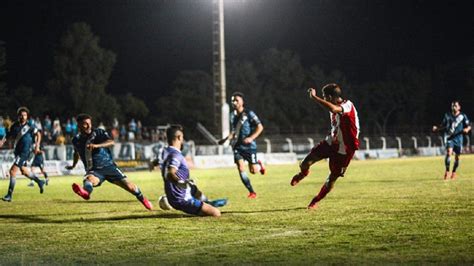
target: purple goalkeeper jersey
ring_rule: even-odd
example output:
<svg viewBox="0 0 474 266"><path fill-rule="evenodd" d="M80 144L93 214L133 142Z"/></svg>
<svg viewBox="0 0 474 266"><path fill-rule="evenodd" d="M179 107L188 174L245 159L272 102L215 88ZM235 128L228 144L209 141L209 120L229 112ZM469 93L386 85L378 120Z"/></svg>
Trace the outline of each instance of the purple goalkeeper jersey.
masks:
<svg viewBox="0 0 474 266"><path fill-rule="evenodd" d="M175 147L169 146L164 149L162 155L162 160L161 171L164 182L165 193L166 193L168 200L172 206L176 203L177 204L181 203L185 201L190 197L190 193L189 188L181 187L178 186L174 183L168 180L167 175L169 166L170 167L177 169L176 175L182 180L189 180L189 169L186 161L180 150L176 149Z"/></svg>

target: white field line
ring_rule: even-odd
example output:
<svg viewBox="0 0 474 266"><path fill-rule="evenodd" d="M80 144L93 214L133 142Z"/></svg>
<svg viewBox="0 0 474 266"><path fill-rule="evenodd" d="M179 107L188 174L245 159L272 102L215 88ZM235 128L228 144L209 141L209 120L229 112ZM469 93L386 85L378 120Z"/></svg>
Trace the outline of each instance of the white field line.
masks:
<svg viewBox="0 0 474 266"><path fill-rule="evenodd" d="M209 249L214 249L229 246L246 244L246 243L277 238L284 238L297 236L303 234L303 232L298 230L291 230L287 231L260 236L256 236L251 238L249 237L240 240L219 244L206 245L202 245L192 249L181 250L177 250L165 253L167 255L191 255L197 252L202 251Z"/></svg>

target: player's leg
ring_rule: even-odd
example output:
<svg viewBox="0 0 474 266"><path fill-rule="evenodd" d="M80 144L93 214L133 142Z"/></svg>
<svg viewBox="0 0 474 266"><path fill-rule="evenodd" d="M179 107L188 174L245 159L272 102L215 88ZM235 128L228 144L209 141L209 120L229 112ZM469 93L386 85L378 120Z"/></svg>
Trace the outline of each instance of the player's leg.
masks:
<svg viewBox="0 0 474 266"><path fill-rule="evenodd" d="M462 150L462 145L456 145L453 147L453 151L455 155L454 157L455 159L453 166L451 177L451 179L455 179L456 177L456 171L459 166L460 161L460 157Z"/></svg>
<svg viewBox="0 0 474 266"><path fill-rule="evenodd" d="M33 187L34 187L35 182L32 180L30 180L29 184L26 186ZM31 170L33 173L35 169L34 168L36 167L32 166L31 169Z"/></svg>
<svg viewBox="0 0 474 266"><path fill-rule="evenodd" d="M256 195L255 191L254 191L247 173L246 173L245 169L244 154L237 150L234 150L234 161L236 164L238 172L242 182L249 192L248 197L250 198L254 198L257 196Z"/></svg>
<svg viewBox="0 0 474 266"><path fill-rule="evenodd" d="M343 176L353 156L354 152L350 152L344 155L342 154L334 154L329 157L329 161L330 173L326 181L322 186L318 194L312 200L308 206L309 210L317 207L317 203L323 199L333 188L335 183L339 177Z"/></svg>
<svg viewBox="0 0 474 266"><path fill-rule="evenodd" d="M31 180L38 184L39 190L40 188L40 193L44 193L44 189L45 181L39 179L39 177L24 164L20 169L21 169L22 174Z"/></svg>
<svg viewBox="0 0 474 266"><path fill-rule="evenodd" d="M47 173L45 172L44 167L45 166L40 166L39 168L41 172L45 178L45 185L48 185L49 183L49 177Z"/></svg>
<svg viewBox="0 0 474 266"><path fill-rule="evenodd" d="M303 160L300 164L299 166L300 170L300 172L293 176L293 177L290 183L292 187L296 185L309 174L309 170L312 165L317 162L323 159L328 157L330 152L330 146L325 141L321 141L319 144L312 148L312 149Z"/></svg>
<svg viewBox="0 0 474 266"><path fill-rule="evenodd" d="M14 163L11 167L9 171L10 179L8 190L6 195L3 197L2 198L3 201L11 202L12 198L12 197L16 183L16 173L21 170L20 169L19 166L18 166ZM16 162L18 158L15 158L15 162Z"/></svg>
<svg viewBox="0 0 474 266"><path fill-rule="evenodd" d="M444 158L444 164L445 168L444 175L444 180L448 179L450 176L449 168L451 164L451 155L453 155L453 145L452 141L448 141L446 144L446 155Z"/></svg>
<svg viewBox="0 0 474 266"><path fill-rule="evenodd" d="M221 213L219 209L204 202L203 201L201 209L199 213L200 216L207 216L220 217L221 215Z"/></svg>
<svg viewBox="0 0 474 266"><path fill-rule="evenodd" d="M261 168L259 161L258 162L257 157L256 150L254 151L250 151L246 154L245 159L248 162L249 170L252 174L254 174L258 171L262 169Z"/></svg>
<svg viewBox="0 0 474 266"><path fill-rule="evenodd" d="M195 198L214 207L221 207L226 205L227 203L227 199L225 198L210 200L203 192L198 189L197 185L193 183L189 185L191 189L191 195Z"/></svg>
<svg viewBox="0 0 474 266"><path fill-rule="evenodd" d="M105 180L104 176L97 172L93 171L88 171L84 177L83 181L83 185L82 187L78 184L77 183L73 183L72 188L75 193L81 197L86 200L89 200L94 187L100 186L104 179Z"/></svg>
<svg viewBox="0 0 474 266"><path fill-rule="evenodd" d="M119 168L115 167L112 168L107 170L107 173L103 173L106 175L106 180L115 184L132 194L149 210L152 210L153 206L151 202L143 195L139 187L133 183L128 181L128 179Z"/></svg>

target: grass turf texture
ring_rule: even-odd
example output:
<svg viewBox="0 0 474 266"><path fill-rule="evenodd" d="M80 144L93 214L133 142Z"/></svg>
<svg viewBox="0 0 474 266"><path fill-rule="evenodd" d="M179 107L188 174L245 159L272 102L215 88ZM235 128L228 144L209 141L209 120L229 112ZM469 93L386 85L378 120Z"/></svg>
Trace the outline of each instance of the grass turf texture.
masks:
<svg viewBox="0 0 474 266"><path fill-rule="evenodd" d="M94 191L91 200L85 202L71 191L72 182L81 182L82 177L53 177L44 194L40 195L37 188L27 187L27 179L18 180L12 203L0 202L0 264L157 264L177 264L266 263L270 264L351 263L474 264L474 210L473 205L474 185L474 156L464 155L462 159L457 180L442 181L444 164L442 157L352 162L346 175L337 182L335 188L320 204L317 210L307 210L306 206L322 185L328 170L327 162L316 163L308 177L295 187L289 187L290 179L297 170L297 165L281 166L268 166L266 175L250 176L258 195L257 199L246 199L247 192L241 183L235 169L193 170L192 174L203 191L213 198L228 197L229 205L221 208L223 215L219 218L190 217L177 211L161 211L156 200L163 192L162 181L158 171L127 173L130 179L141 187L144 193L155 205L155 211L146 211L134 197L116 186L106 183ZM0 181L1 193L7 191L8 180Z"/></svg>

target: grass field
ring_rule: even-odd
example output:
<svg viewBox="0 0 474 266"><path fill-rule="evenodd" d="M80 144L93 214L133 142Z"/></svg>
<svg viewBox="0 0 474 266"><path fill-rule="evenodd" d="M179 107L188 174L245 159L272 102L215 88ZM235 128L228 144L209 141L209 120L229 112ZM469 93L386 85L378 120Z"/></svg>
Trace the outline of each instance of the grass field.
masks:
<svg viewBox="0 0 474 266"><path fill-rule="evenodd" d="M443 181L443 157L352 162L346 176L337 181L335 189L321 203L318 209L309 211L305 207L320 188L327 173L327 162L315 164L310 175L296 187L289 186L290 177L297 171L297 165L281 166L269 166L266 176L255 175L250 178L258 194L258 199L246 199L247 193L234 169L193 170L192 175L202 190L212 198L228 197L230 203L221 209L224 214L219 218L191 217L176 211L161 211L157 205L157 199L163 192L163 184L158 172L140 172L128 173L131 180L141 186L143 193L155 203L155 211L146 211L135 198L119 188L107 183L93 192L91 201L83 201L71 191L71 183L82 181L81 177L54 177L43 195L38 194L38 188L27 187L27 179L18 180L12 203L0 202L0 264L243 264L315 264L363 263L378 264L395 263L424 264L474 264L474 156L466 156L462 158L457 180ZM0 181L0 193L6 193L8 181Z"/></svg>

